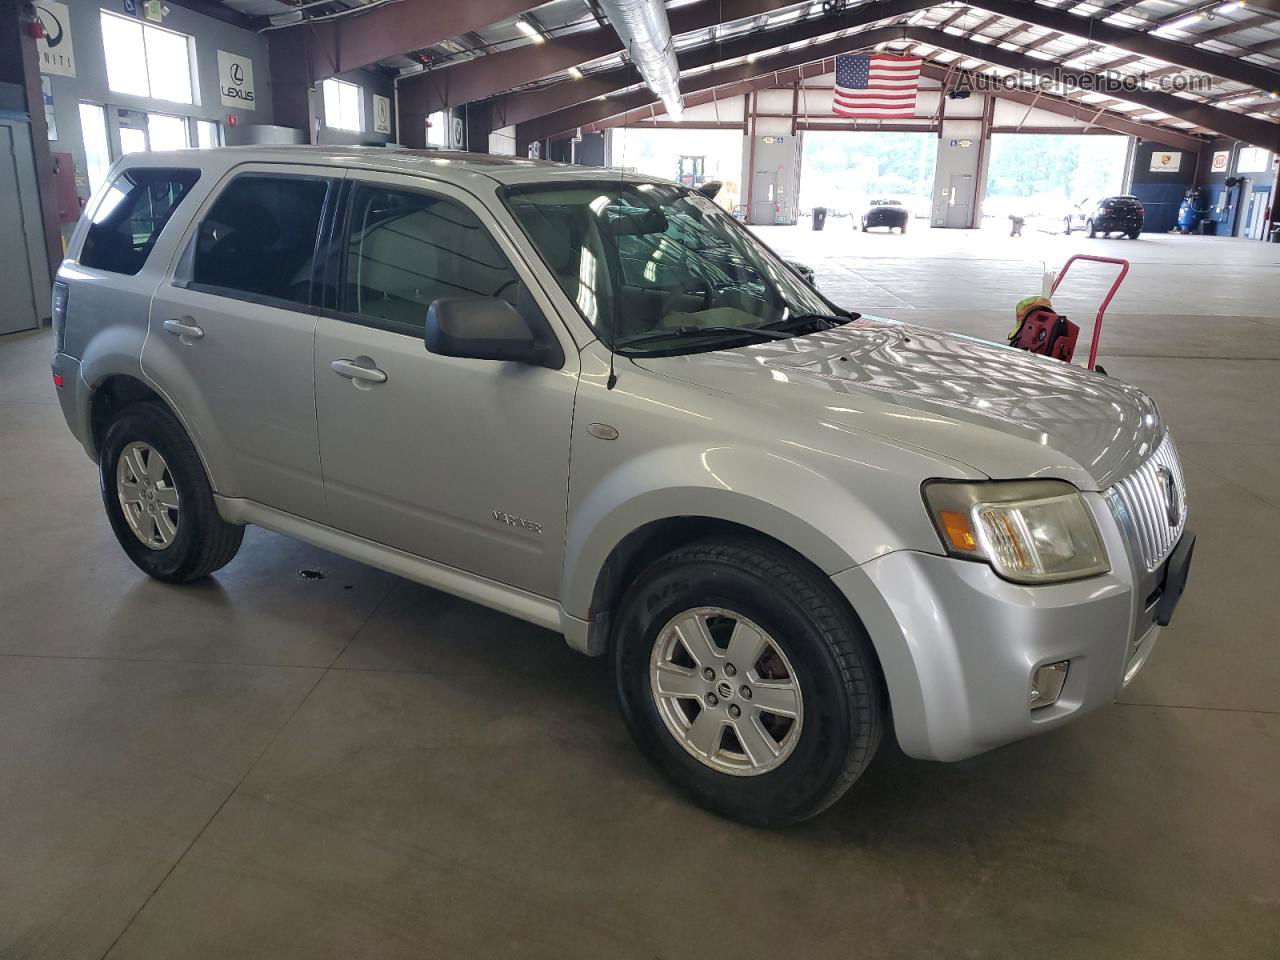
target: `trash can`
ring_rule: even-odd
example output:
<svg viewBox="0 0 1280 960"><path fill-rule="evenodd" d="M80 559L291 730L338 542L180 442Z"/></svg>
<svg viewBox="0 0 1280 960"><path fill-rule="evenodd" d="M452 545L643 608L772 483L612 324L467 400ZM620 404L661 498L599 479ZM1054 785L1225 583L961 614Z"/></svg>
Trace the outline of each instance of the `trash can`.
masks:
<svg viewBox="0 0 1280 960"><path fill-rule="evenodd" d="M812 229L816 231L821 231L824 227L827 214L827 208L818 206L812 210Z"/></svg>

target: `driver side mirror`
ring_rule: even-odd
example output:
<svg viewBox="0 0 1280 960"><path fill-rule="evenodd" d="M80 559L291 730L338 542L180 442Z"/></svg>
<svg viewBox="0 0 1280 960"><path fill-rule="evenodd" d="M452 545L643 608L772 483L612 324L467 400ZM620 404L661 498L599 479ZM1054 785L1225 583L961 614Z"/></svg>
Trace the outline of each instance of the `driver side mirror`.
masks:
<svg viewBox="0 0 1280 960"><path fill-rule="evenodd" d="M563 352L544 318L538 317L541 323L532 323L505 300L494 298L439 298L428 307L424 337L426 347L431 352L442 356L512 362L557 369L563 365Z"/></svg>

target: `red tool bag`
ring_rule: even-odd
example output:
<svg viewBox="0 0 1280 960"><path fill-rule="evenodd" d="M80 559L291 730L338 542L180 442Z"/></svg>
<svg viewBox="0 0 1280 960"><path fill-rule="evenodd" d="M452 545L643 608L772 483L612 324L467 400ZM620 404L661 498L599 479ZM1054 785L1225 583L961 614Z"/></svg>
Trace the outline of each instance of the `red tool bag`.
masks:
<svg viewBox="0 0 1280 960"><path fill-rule="evenodd" d="M1010 345L1031 352L1053 357L1065 362L1071 362L1080 328L1066 318L1045 307L1033 306L1022 317L1009 338Z"/></svg>

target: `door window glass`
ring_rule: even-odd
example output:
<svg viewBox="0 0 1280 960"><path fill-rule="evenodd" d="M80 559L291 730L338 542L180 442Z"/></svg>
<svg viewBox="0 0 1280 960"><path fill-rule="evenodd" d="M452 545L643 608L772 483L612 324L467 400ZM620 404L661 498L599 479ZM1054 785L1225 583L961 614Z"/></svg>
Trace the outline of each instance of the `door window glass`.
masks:
<svg viewBox="0 0 1280 960"><path fill-rule="evenodd" d="M317 235L329 181L317 178L246 174L235 178L220 195L198 228L191 283L218 289L219 293L232 292L305 304L310 302L310 288Z"/></svg>
<svg viewBox="0 0 1280 960"><path fill-rule="evenodd" d="M198 171L190 169L168 169L142 168L123 171L110 186L95 211L80 257L80 263L85 266L131 275L138 273L173 211L199 177Z"/></svg>
<svg viewBox="0 0 1280 960"><path fill-rule="evenodd" d="M361 185L354 192L339 309L406 328L415 333L423 331L428 306L439 297L499 297L515 305L520 283L510 263L476 216L458 203L428 194Z"/></svg>

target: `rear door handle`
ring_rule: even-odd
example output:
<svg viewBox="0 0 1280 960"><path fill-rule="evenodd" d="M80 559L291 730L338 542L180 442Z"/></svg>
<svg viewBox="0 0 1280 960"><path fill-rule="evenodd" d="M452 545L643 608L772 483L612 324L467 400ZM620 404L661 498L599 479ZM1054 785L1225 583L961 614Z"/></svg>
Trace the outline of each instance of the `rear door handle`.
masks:
<svg viewBox="0 0 1280 960"><path fill-rule="evenodd" d="M203 338L205 334L202 328L189 317L180 319L166 319L161 326L169 333L187 340L197 340Z"/></svg>
<svg viewBox="0 0 1280 960"><path fill-rule="evenodd" d="M371 384L376 383L385 383L388 375L382 370L375 367L364 366L350 359L339 359L331 362L331 369L339 375L351 380L360 381Z"/></svg>

